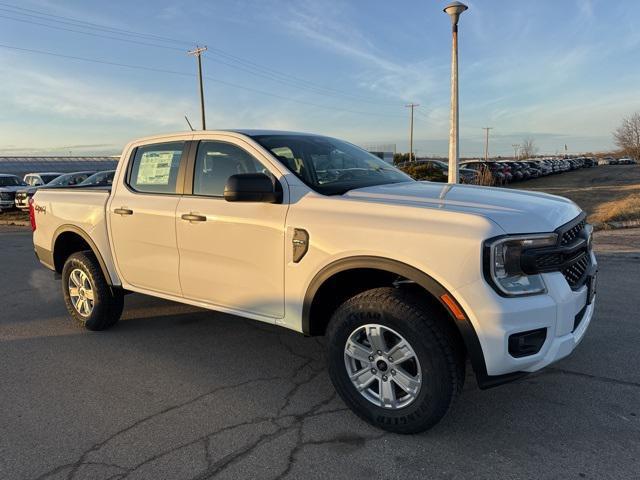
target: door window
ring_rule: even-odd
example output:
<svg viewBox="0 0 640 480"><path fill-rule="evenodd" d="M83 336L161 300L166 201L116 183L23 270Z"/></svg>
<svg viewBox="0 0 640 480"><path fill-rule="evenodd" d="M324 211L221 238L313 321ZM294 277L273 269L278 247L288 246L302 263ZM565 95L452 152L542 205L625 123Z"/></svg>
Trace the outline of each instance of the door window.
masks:
<svg viewBox="0 0 640 480"><path fill-rule="evenodd" d="M225 185L229 177L236 174L253 173L262 173L269 174L267 170L252 156L241 148L228 143L213 141L202 141L199 145L195 164L193 190L194 195L223 197Z"/></svg>
<svg viewBox="0 0 640 480"><path fill-rule="evenodd" d="M148 145L137 148L131 169L129 180L129 186L137 192L150 193L172 194L176 193L176 185L181 158L184 150L184 142L175 142L152 145Z"/></svg>

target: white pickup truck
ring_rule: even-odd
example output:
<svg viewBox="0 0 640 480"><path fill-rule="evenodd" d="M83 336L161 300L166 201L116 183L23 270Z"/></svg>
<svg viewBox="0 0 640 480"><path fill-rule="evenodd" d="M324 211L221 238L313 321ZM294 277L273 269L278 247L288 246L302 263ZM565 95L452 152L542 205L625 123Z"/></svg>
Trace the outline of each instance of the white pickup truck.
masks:
<svg viewBox="0 0 640 480"><path fill-rule="evenodd" d="M497 385L540 369L570 354L583 337L593 316L597 265L591 246L592 229L579 207L567 199L545 194L476 186L415 181L382 160L349 143L324 136L286 132L237 130L177 133L133 141L124 150L111 187L40 189L30 204L35 251L42 264L61 274L64 299L74 321L91 330L103 330L115 324L122 313L124 293L137 292L279 325L309 335L327 335L328 371L337 391L354 412L372 424L391 431L408 433L426 430L442 418L462 388L468 359L481 389Z"/></svg>

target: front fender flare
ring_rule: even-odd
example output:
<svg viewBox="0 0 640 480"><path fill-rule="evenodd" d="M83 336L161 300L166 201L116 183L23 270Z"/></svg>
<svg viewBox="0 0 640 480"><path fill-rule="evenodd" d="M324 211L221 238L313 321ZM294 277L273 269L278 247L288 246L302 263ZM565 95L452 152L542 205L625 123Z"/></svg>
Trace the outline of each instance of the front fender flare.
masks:
<svg viewBox="0 0 640 480"><path fill-rule="evenodd" d="M325 281L341 271L364 268L381 270L393 273L412 281L419 285L432 295L442 304L456 326L464 342L472 364L480 388L489 388L523 376L522 372L498 376L488 376L483 351L475 329L465 313L464 320L457 319L448 306L442 299L443 295L448 294L451 298L455 298L440 283L424 272L402 262L382 257L370 256L357 256L337 260L322 268L314 277L307 288L303 302L302 319L302 330L305 335L310 335L312 330L310 316L312 303L316 294ZM463 312L465 311L458 305Z"/></svg>

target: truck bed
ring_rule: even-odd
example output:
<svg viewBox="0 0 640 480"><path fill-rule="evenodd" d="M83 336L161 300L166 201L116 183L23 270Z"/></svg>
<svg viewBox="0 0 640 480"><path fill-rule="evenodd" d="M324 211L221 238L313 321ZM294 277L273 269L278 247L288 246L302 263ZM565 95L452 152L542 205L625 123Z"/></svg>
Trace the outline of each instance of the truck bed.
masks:
<svg viewBox="0 0 640 480"><path fill-rule="evenodd" d="M71 187L61 187L41 188L34 195L34 207L38 210L36 230L34 232L34 246L38 250L40 259L52 257L50 253L54 251L54 247L59 231L70 226L89 243L93 243L102 256L103 261L113 278L117 278L107 230L106 208L112 187L104 186L73 186Z"/></svg>

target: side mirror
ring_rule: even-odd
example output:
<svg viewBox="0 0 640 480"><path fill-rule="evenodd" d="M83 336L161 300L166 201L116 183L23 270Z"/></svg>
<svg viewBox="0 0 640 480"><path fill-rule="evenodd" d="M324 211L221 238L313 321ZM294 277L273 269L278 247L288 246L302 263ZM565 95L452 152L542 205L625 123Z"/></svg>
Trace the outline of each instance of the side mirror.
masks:
<svg viewBox="0 0 640 480"><path fill-rule="evenodd" d="M273 203L280 203L282 200L282 191L276 188L279 185L277 181L274 187L274 181L268 176L262 173L249 173L245 174L237 174L230 176L225 185L224 192L224 197L226 201L233 202L250 202Z"/></svg>

